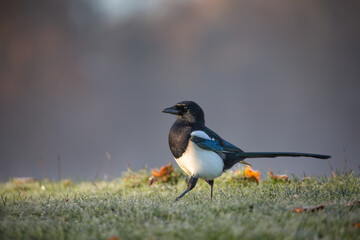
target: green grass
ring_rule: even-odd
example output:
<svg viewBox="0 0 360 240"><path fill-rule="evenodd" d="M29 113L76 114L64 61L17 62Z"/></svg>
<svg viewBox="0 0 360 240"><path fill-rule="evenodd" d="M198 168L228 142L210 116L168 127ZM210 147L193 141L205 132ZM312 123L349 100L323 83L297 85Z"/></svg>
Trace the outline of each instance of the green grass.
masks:
<svg viewBox="0 0 360 240"><path fill-rule="evenodd" d="M351 172L335 178L323 177L314 177L303 179L294 179L289 183L266 179L259 184L234 178L234 173L226 173L215 182L214 199L209 201L209 187L204 181L200 181L195 189L178 202L173 201L186 187L186 178L180 175L170 183L156 183L149 187L146 182L147 173L144 169L141 173L128 173L125 177L109 182L97 182L96 186L90 182L77 182L63 181L59 183L42 181L18 185L14 182L0 183L0 239L107 239L111 236L117 236L121 239L268 239L360 239L360 229L353 226L360 221L360 204L349 207L345 206L348 202L360 199L360 177ZM323 210L315 212L293 213L293 208L301 206L311 206L328 203Z"/></svg>

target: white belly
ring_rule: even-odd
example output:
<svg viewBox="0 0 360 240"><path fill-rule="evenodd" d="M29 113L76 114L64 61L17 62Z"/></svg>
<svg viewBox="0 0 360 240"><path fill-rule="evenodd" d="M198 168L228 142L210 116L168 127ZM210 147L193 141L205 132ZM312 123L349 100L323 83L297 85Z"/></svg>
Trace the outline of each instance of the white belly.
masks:
<svg viewBox="0 0 360 240"><path fill-rule="evenodd" d="M194 143L191 140L186 150L180 158L175 159L179 166L189 175L195 176L196 174L200 178L211 180L221 175L223 171L224 164L222 160L219 155L214 152L202 149Z"/></svg>

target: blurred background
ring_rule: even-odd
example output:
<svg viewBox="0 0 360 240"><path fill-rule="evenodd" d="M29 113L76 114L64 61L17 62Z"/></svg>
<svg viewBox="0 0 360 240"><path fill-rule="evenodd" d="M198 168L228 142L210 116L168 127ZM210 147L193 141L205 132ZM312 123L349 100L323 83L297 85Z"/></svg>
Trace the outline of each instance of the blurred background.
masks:
<svg viewBox="0 0 360 240"><path fill-rule="evenodd" d="M163 109L183 100L194 100L204 109L207 125L226 139L246 151L292 151L330 154L333 167L343 171L346 148L347 168L359 173L360 123L360 1L307 0L303 1L205 0L172 1L168 0L95 0L27 1L9 0L0 2L0 178L3 182L12 177L45 177L39 158L42 158L50 179L58 179L58 155L61 160L61 178L93 179L98 170L100 176L118 177L128 166L135 170L145 167L154 168L174 161L167 143L168 132L175 119L172 115L160 113ZM250 159L254 169L266 172L269 165L275 173L293 173L298 176L331 174L327 161L305 158ZM106 156L106 151L111 155L112 163Z"/></svg>

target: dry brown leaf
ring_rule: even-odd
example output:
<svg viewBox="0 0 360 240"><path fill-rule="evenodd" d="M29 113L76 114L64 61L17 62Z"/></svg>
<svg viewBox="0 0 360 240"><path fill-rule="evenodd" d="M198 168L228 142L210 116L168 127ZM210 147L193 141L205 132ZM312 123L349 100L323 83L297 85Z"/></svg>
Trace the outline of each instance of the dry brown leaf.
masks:
<svg viewBox="0 0 360 240"><path fill-rule="evenodd" d="M357 200L347 203L347 205L345 206L350 207L355 205L359 205L360 207L360 200Z"/></svg>
<svg viewBox="0 0 360 240"><path fill-rule="evenodd" d="M354 225L355 228L360 228L360 222L356 223Z"/></svg>
<svg viewBox="0 0 360 240"><path fill-rule="evenodd" d="M317 211L322 210L325 208L325 205L323 204L320 205L307 207L298 207L293 209L293 212L298 213L309 212L313 212Z"/></svg>
<svg viewBox="0 0 360 240"><path fill-rule="evenodd" d="M268 167L269 171L269 175L271 179L276 180L290 181L289 177L285 174L281 175L274 175L270 168L271 167Z"/></svg>
<svg viewBox="0 0 360 240"><path fill-rule="evenodd" d="M155 179L154 175L153 177L152 175L150 178L149 176L148 185L150 186L154 183Z"/></svg>
<svg viewBox="0 0 360 240"><path fill-rule="evenodd" d="M119 240L121 239L117 236L110 236L110 237L106 239L108 240Z"/></svg>

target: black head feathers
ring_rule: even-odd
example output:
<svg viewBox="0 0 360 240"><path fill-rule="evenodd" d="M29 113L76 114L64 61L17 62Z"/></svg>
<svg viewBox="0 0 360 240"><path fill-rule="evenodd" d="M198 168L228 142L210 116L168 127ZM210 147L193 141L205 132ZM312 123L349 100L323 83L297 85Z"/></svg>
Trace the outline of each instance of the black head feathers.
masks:
<svg viewBox="0 0 360 240"><path fill-rule="evenodd" d="M171 107L167 108L163 110L164 113L168 113L176 115L178 119L192 123L196 122L199 123L205 123L204 113L201 107L196 103L192 101L182 101Z"/></svg>

